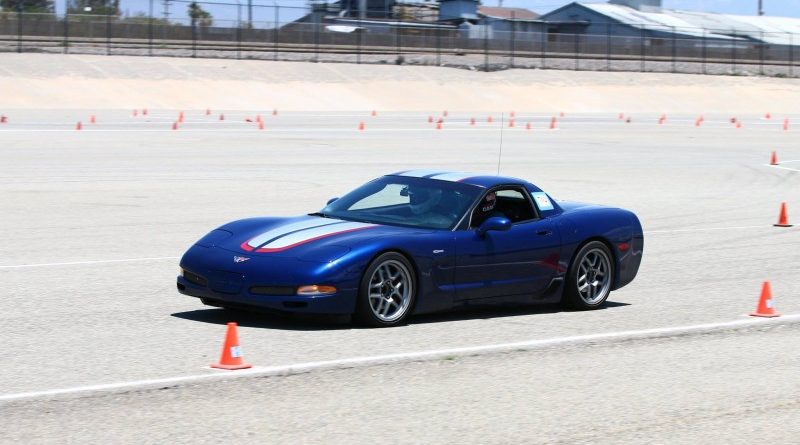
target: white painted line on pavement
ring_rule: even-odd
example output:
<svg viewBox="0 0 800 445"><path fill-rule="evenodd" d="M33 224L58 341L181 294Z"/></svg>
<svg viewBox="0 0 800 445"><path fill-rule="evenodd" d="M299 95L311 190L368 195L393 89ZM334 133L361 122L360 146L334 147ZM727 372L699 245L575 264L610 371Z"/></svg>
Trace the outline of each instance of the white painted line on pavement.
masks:
<svg viewBox="0 0 800 445"><path fill-rule="evenodd" d="M644 231L644 234L669 233L693 232L702 231L730 230L752 229L755 228L772 228L772 225L756 225L752 226L744 226L722 227L712 227L690 228L680 229L664 230L660 230Z"/></svg>
<svg viewBox="0 0 800 445"><path fill-rule="evenodd" d="M800 169L796 168L787 167L783 165L783 164L795 162L800 162L800 160L787 160L783 161L780 161L779 165L765 164L764 165L769 167L787 170L791 171L800 172Z"/></svg>
<svg viewBox="0 0 800 445"><path fill-rule="evenodd" d="M435 360L447 357L461 357L504 352L527 351L565 345L585 344L594 342L660 338L690 334L705 333L752 326L800 321L800 314L790 314L775 318L749 318L723 322L684 326L647 329L562 337L506 343L371 356L367 356L267 367L256 367L249 369L234 371L214 371L209 373L156 379L150 379L104 384L0 395L0 402L108 391L142 389L204 381L249 377L284 376L316 371Z"/></svg>
<svg viewBox="0 0 800 445"><path fill-rule="evenodd" d="M11 265L0 265L0 269L34 268L39 267L64 266L71 265L83 265L94 264L113 263L136 262L158 261L165 260L173 260L181 258L179 257L149 257L147 258L115 259L111 260L94 260L67 262L45 263L33 264Z"/></svg>

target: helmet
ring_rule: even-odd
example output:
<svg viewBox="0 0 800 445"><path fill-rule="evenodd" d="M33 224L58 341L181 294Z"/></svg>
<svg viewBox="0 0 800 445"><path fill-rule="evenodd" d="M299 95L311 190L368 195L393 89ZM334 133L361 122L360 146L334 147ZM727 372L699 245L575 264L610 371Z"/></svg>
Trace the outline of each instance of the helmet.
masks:
<svg viewBox="0 0 800 445"><path fill-rule="evenodd" d="M486 195L480 204L480 211L484 213L489 213L493 211L496 205L496 193L492 192Z"/></svg>
<svg viewBox="0 0 800 445"><path fill-rule="evenodd" d="M442 190L416 186L409 186L408 189L410 208L413 214L418 215L428 212L440 202L442 195Z"/></svg>

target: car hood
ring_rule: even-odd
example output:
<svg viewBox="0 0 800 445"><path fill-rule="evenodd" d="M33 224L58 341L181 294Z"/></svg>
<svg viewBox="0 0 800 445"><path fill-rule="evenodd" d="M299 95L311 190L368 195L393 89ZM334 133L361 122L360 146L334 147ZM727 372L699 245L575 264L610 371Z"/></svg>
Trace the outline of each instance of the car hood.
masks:
<svg viewBox="0 0 800 445"><path fill-rule="evenodd" d="M305 215L299 217L279 218L253 218L231 222L219 228L196 243L207 248L214 246L247 256L252 255L256 256L289 257L313 261L332 261L344 255L363 242L378 237L393 236L412 233L427 233L432 230L401 227L351 221L317 216Z"/></svg>

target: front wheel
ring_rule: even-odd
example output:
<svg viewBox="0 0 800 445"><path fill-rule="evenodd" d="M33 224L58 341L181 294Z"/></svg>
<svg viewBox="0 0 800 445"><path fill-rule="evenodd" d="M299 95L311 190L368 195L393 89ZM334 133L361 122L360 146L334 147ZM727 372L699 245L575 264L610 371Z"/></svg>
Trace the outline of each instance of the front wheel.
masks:
<svg viewBox="0 0 800 445"><path fill-rule="evenodd" d="M610 294L614 273L614 265L610 251L604 243L597 241L591 241L582 247L575 256L568 270L565 292L563 298L564 304L573 308L583 310L594 309L602 306Z"/></svg>
<svg viewBox="0 0 800 445"><path fill-rule="evenodd" d="M386 327L398 325L409 315L416 295L415 279L412 266L404 256L394 252L387 252L374 259L366 270L360 284L356 313L356 319L362 323L377 327Z"/></svg>

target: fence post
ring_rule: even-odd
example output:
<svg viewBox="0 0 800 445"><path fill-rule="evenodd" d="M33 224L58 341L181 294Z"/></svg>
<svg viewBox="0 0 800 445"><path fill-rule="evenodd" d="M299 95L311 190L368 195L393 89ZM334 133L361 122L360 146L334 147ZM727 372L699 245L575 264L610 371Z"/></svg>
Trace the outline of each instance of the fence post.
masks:
<svg viewBox="0 0 800 445"><path fill-rule="evenodd" d="M579 67L579 49L580 47L579 42L580 34L578 34L577 29L574 35L573 33L574 39L574 51L575 69L577 72L580 68Z"/></svg>
<svg viewBox="0 0 800 445"><path fill-rule="evenodd" d="M63 44L64 48L64 54L69 54L69 8L67 4L66 6L64 18L64 40Z"/></svg>
<svg viewBox="0 0 800 445"><path fill-rule="evenodd" d="M610 21L606 25L606 59L607 71L611 71L611 25Z"/></svg>
<svg viewBox="0 0 800 445"><path fill-rule="evenodd" d="M441 31L440 27L435 29L436 35L436 50L437 66L441 66Z"/></svg>
<svg viewBox="0 0 800 445"><path fill-rule="evenodd" d="M515 45L515 24L516 26L515 17L515 11L511 10L511 31L510 38L511 36L510 43L510 68L514 68Z"/></svg>
<svg viewBox="0 0 800 445"><path fill-rule="evenodd" d="M640 50L641 68L641 72L646 72L645 47L646 26L642 25L640 40Z"/></svg>
<svg viewBox="0 0 800 445"><path fill-rule="evenodd" d="M191 20L191 24L192 46L192 58L196 58L197 40L197 28L196 19L192 17Z"/></svg>
<svg viewBox="0 0 800 445"><path fill-rule="evenodd" d="M357 28L355 32L356 32L357 42L357 49L356 58L357 64L361 64L361 48L362 42L361 23L361 19L360 14L357 20Z"/></svg>
<svg viewBox="0 0 800 445"><path fill-rule="evenodd" d="M22 54L22 33L23 11L23 3L21 0L17 5L17 34L17 52Z"/></svg>
<svg viewBox="0 0 800 445"><path fill-rule="evenodd" d="M704 27L701 43L702 41L702 73L706 75L706 68L707 52L706 37L707 31Z"/></svg>
<svg viewBox="0 0 800 445"><path fill-rule="evenodd" d="M154 31L153 12L153 0L149 0L149 5L148 28L148 55L151 56L153 55L153 35Z"/></svg>
<svg viewBox="0 0 800 445"><path fill-rule="evenodd" d="M548 29L547 22L543 22L543 27L541 31L541 40L540 53L541 59L542 69L546 69L546 48Z"/></svg>
<svg viewBox="0 0 800 445"><path fill-rule="evenodd" d="M676 45L677 41L676 36L676 31L677 31L675 26L673 26L672 29L672 73L676 73L677 69L676 63L677 51Z"/></svg>
<svg viewBox="0 0 800 445"><path fill-rule="evenodd" d="M737 42L733 39L732 46L731 56L732 58L732 73L735 74L736 72L736 52ZM736 32L734 28L731 35L734 37L735 40L736 36Z"/></svg>
<svg viewBox="0 0 800 445"><path fill-rule="evenodd" d="M320 22L321 18L315 17L314 22L314 33L315 53L314 62L317 63L319 62L319 57L320 35Z"/></svg>
<svg viewBox="0 0 800 445"><path fill-rule="evenodd" d="M106 14L106 43L107 55L111 55L111 21L110 19L111 15L109 11L107 9Z"/></svg>
<svg viewBox="0 0 800 445"><path fill-rule="evenodd" d="M483 25L484 27L484 71L489 72L489 58L488 53L489 49L488 30L489 30L488 23L487 19L487 24Z"/></svg>
<svg viewBox="0 0 800 445"><path fill-rule="evenodd" d="M242 32L242 23L241 8L241 4L237 2L237 27L236 31L237 43L237 59L241 59Z"/></svg>
<svg viewBox="0 0 800 445"><path fill-rule="evenodd" d="M399 17L397 20L395 32L396 38L396 50L397 56L396 63L400 65L401 59L401 28L400 24L401 22Z"/></svg>
<svg viewBox="0 0 800 445"><path fill-rule="evenodd" d="M279 31L279 6L276 4L274 4L275 17L274 18L274 60L277 61L278 59Z"/></svg>

